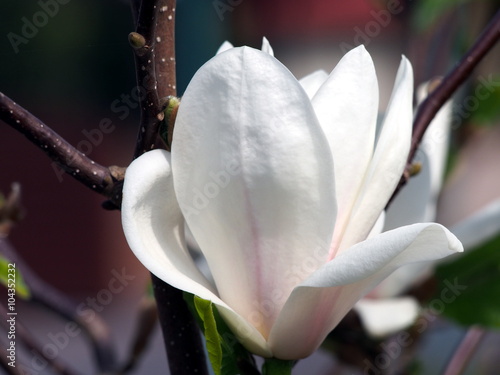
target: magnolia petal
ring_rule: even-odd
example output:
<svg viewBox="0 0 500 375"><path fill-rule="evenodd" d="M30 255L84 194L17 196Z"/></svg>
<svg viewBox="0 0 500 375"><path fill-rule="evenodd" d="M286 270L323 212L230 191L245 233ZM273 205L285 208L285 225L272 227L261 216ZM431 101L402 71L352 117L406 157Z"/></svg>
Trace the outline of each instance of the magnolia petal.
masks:
<svg viewBox="0 0 500 375"><path fill-rule="evenodd" d="M221 53L231 49L234 48L233 44L227 41L224 41L217 51L216 54L217 55Z"/></svg>
<svg viewBox="0 0 500 375"><path fill-rule="evenodd" d="M274 52L267 38L265 37L263 37L261 51L267 53L272 56L274 56Z"/></svg>
<svg viewBox="0 0 500 375"><path fill-rule="evenodd" d="M334 257L352 209L361 188L365 172L372 158L378 107L378 85L374 66L371 58L363 45L352 50L345 55L332 72L326 81L319 89L312 99L314 109L329 142L333 156L338 207L338 215L335 230L331 258Z"/></svg>
<svg viewBox="0 0 500 375"><path fill-rule="evenodd" d="M413 74L411 65L407 59L403 56L396 78L394 87L373 157L366 175L361 192L355 206L346 231L342 239L341 250L346 249L356 243L365 239L394 191L404 170L411 143L412 124Z"/></svg>
<svg viewBox="0 0 500 375"><path fill-rule="evenodd" d="M269 356L270 352L265 340L259 332L218 297L212 285L204 278L195 265L187 250L184 239L184 221L174 194L170 164L170 154L162 150L154 150L143 155L132 163L127 170L123 190L122 215L122 223L127 242L134 253L144 266L156 276L174 287L194 294L213 302L240 339L250 350L261 355Z"/></svg>
<svg viewBox="0 0 500 375"><path fill-rule="evenodd" d="M402 298L380 299L374 299L364 298L357 302L354 308L359 315L361 319L363 326L370 335L375 338L383 338L407 328L414 323L419 314L420 308L418 301L411 297L400 297Z"/></svg>
<svg viewBox="0 0 500 375"><path fill-rule="evenodd" d="M404 225L420 222L430 222L436 220L436 208L438 196L442 186L448 149L452 110L452 102L448 101L438 112L425 133L414 160L421 164L421 171L415 176L411 177L407 184L398 194L387 211L387 216L385 230L389 230ZM423 101L427 95L426 89L431 83L419 86L419 102Z"/></svg>
<svg viewBox="0 0 500 375"><path fill-rule="evenodd" d="M437 259L464 250L457 238L440 224L429 223L412 225L389 231L355 245L326 264L295 289L287 301L270 334L269 343L275 356L284 359L296 359L308 356L319 346L326 336L338 323L360 298L397 268L405 264Z"/></svg>
<svg viewBox="0 0 500 375"><path fill-rule="evenodd" d="M299 80L299 82L306 92L309 98L312 99L318 90L328 77L328 74L323 70L318 70L306 76Z"/></svg>
<svg viewBox="0 0 500 375"><path fill-rule="evenodd" d="M325 262L335 220L335 197L332 160L328 144L318 123L309 100L299 83L285 67L269 54L247 47L230 50L213 58L198 71L187 88L178 112L174 134L172 157L175 190L184 216L210 267L221 298L260 330L266 336L277 314L294 286Z"/></svg>
<svg viewBox="0 0 500 375"><path fill-rule="evenodd" d="M497 199L471 216L461 221L449 229L462 241L462 242L466 250L472 249L489 240L500 233L500 199Z"/></svg>

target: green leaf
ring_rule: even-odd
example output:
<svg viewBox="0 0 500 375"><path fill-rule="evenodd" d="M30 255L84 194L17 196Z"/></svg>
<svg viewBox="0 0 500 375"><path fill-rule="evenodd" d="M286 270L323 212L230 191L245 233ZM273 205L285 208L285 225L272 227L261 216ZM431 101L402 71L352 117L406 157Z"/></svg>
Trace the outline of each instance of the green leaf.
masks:
<svg viewBox="0 0 500 375"><path fill-rule="evenodd" d="M213 311L212 302L200 298L194 295L194 304L199 316L203 322L204 327L204 331L209 359L216 375L220 375L222 366L222 339L218 333L215 318Z"/></svg>
<svg viewBox="0 0 500 375"><path fill-rule="evenodd" d="M16 295L23 299L29 299L31 295L30 291L23 278L19 270L16 266L17 265L1 255L0 257L0 283L4 285L7 289L11 289L15 290Z"/></svg>
<svg viewBox="0 0 500 375"><path fill-rule="evenodd" d="M262 375L290 375L293 368L296 362L297 361L282 360L275 358L267 358L264 363L262 369Z"/></svg>
<svg viewBox="0 0 500 375"><path fill-rule="evenodd" d="M255 363L253 357L240 343L221 317L218 311L212 303L212 302L185 292L184 297L189 307L194 314L198 322L204 333L208 355L214 371L215 375L222 375L249 374L258 373L255 367Z"/></svg>
<svg viewBox="0 0 500 375"><path fill-rule="evenodd" d="M500 328L500 282L500 235L485 244L460 256L456 260L438 267L436 273L439 283L438 291L434 299L430 301L429 306L453 320L463 325L480 325L485 327Z"/></svg>

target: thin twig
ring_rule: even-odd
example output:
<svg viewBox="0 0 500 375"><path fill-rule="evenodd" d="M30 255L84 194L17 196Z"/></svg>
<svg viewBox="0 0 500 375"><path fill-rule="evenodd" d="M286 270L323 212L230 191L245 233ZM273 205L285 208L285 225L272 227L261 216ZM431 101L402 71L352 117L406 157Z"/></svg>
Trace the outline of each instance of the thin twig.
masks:
<svg viewBox="0 0 500 375"><path fill-rule="evenodd" d="M12 262L16 264L17 269L23 277L30 290L31 296L31 301L37 303L53 312L66 320L74 322L80 326L90 340L97 367L102 371L108 371L116 369L116 358L112 343L109 329L104 321L95 313L92 319L83 320L78 313L74 303L62 293L37 276L12 247L6 238L0 238L0 253Z"/></svg>
<svg viewBox="0 0 500 375"><path fill-rule="evenodd" d="M464 372L469 361L481 342L487 331L477 327L470 327L464 336L464 337L448 363L445 371L442 375L459 375Z"/></svg>
<svg viewBox="0 0 500 375"><path fill-rule="evenodd" d="M108 198L112 201L119 207L121 198L121 182L123 171L117 167L112 167L108 168L96 163L74 147L65 140L58 134L39 119L4 94L0 92L0 119L23 134L33 143L40 148L67 173L94 191Z"/></svg>
<svg viewBox="0 0 500 375"><path fill-rule="evenodd" d="M406 184L409 178L409 168L426 130L433 118L446 101L451 98L456 89L468 79L474 69L484 57L493 47L500 38L500 11L498 11L474 44L451 72L443 79L441 83L426 99L418 108L414 121L411 149L407 161L407 167L397 187L386 208L388 207L401 188Z"/></svg>

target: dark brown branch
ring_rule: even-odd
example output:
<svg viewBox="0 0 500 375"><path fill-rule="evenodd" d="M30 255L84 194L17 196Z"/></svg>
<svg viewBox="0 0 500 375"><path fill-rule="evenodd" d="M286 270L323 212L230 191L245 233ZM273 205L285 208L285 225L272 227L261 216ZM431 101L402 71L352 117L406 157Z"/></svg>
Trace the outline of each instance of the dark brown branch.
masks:
<svg viewBox="0 0 500 375"><path fill-rule="evenodd" d="M160 100L168 96L176 96L176 68L175 51L171 46L175 46L175 0L160 0L158 3L158 12L156 20L155 34L158 36L155 40L154 54L155 68L157 83L157 93Z"/></svg>
<svg viewBox="0 0 500 375"><path fill-rule="evenodd" d="M175 69L175 60L169 60L174 59L175 51L170 47L174 45L174 24L175 0L143 0L140 8L136 31L129 35L129 40L134 50L136 69L137 85L142 94L140 99L141 115L141 122L135 151L134 158L156 147L160 123L164 117L160 100L165 92L175 96L175 74L171 74Z"/></svg>
<svg viewBox="0 0 500 375"><path fill-rule="evenodd" d="M442 375L459 375L464 372L469 361L476 350L482 339L486 333L483 329L476 327L469 328L454 354L449 362L445 371Z"/></svg>
<svg viewBox="0 0 500 375"><path fill-rule="evenodd" d="M183 297L183 292L165 283L153 275L152 276L155 298L157 302L159 313L160 323L162 327L164 341L167 351L170 373L173 374L195 374L208 375L208 373L204 351L201 339L201 332L196 322L192 316Z"/></svg>
<svg viewBox="0 0 500 375"><path fill-rule="evenodd" d="M419 107L414 120L412 142L408 160L407 167L396 189L387 206L389 206L392 201L399 191L407 182L410 176L409 171L412 161L428 126L434 117L447 100L449 100L459 86L463 84L471 74L473 70L485 56L493 47L500 38L500 11L498 11L494 18L490 22L475 43L449 74L443 79L441 83L426 99Z"/></svg>
<svg viewBox="0 0 500 375"><path fill-rule="evenodd" d="M117 203L118 207L121 197L121 186L120 182L122 171L117 167L112 167L108 168L96 163L75 148L54 131L27 110L17 104L11 99L2 93L0 93L0 119L23 134L33 143L40 148L67 173L83 184L91 189Z"/></svg>
<svg viewBox="0 0 500 375"><path fill-rule="evenodd" d="M0 254L12 262L16 264L16 268L22 275L29 288L31 295L31 301L39 304L66 320L74 322L80 326L90 340L97 367L104 372L112 370L116 368L116 358L111 340L110 331L104 321L103 321L96 312L92 320L86 320L81 318L77 311L75 304L71 301L62 293L37 276L12 247L6 239L0 237Z"/></svg>

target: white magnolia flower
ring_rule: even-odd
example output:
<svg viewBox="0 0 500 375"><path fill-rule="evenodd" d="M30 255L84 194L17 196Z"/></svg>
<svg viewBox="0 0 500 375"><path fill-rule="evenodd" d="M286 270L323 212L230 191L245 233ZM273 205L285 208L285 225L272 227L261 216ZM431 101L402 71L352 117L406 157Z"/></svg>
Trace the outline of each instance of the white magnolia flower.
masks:
<svg viewBox="0 0 500 375"><path fill-rule="evenodd" d="M406 58L402 59L385 119L377 132L378 87L373 62L364 47L356 48L345 56L330 75L318 73L298 82L285 67L269 53L247 47L226 49L201 67L188 86L178 111L171 154L162 150L148 152L133 162L127 170L123 193L122 218L124 231L131 248L144 265L154 274L171 285L213 302L244 346L260 356L296 359L310 355L357 301L400 265L443 257L462 250L460 242L439 223L416 224L380 234L381 226L376 224L403 171L410 144L412 116L412 69ZM184 238L185 220L206 259L214 281L210 282L201 274L187 251Z"/></svg>

